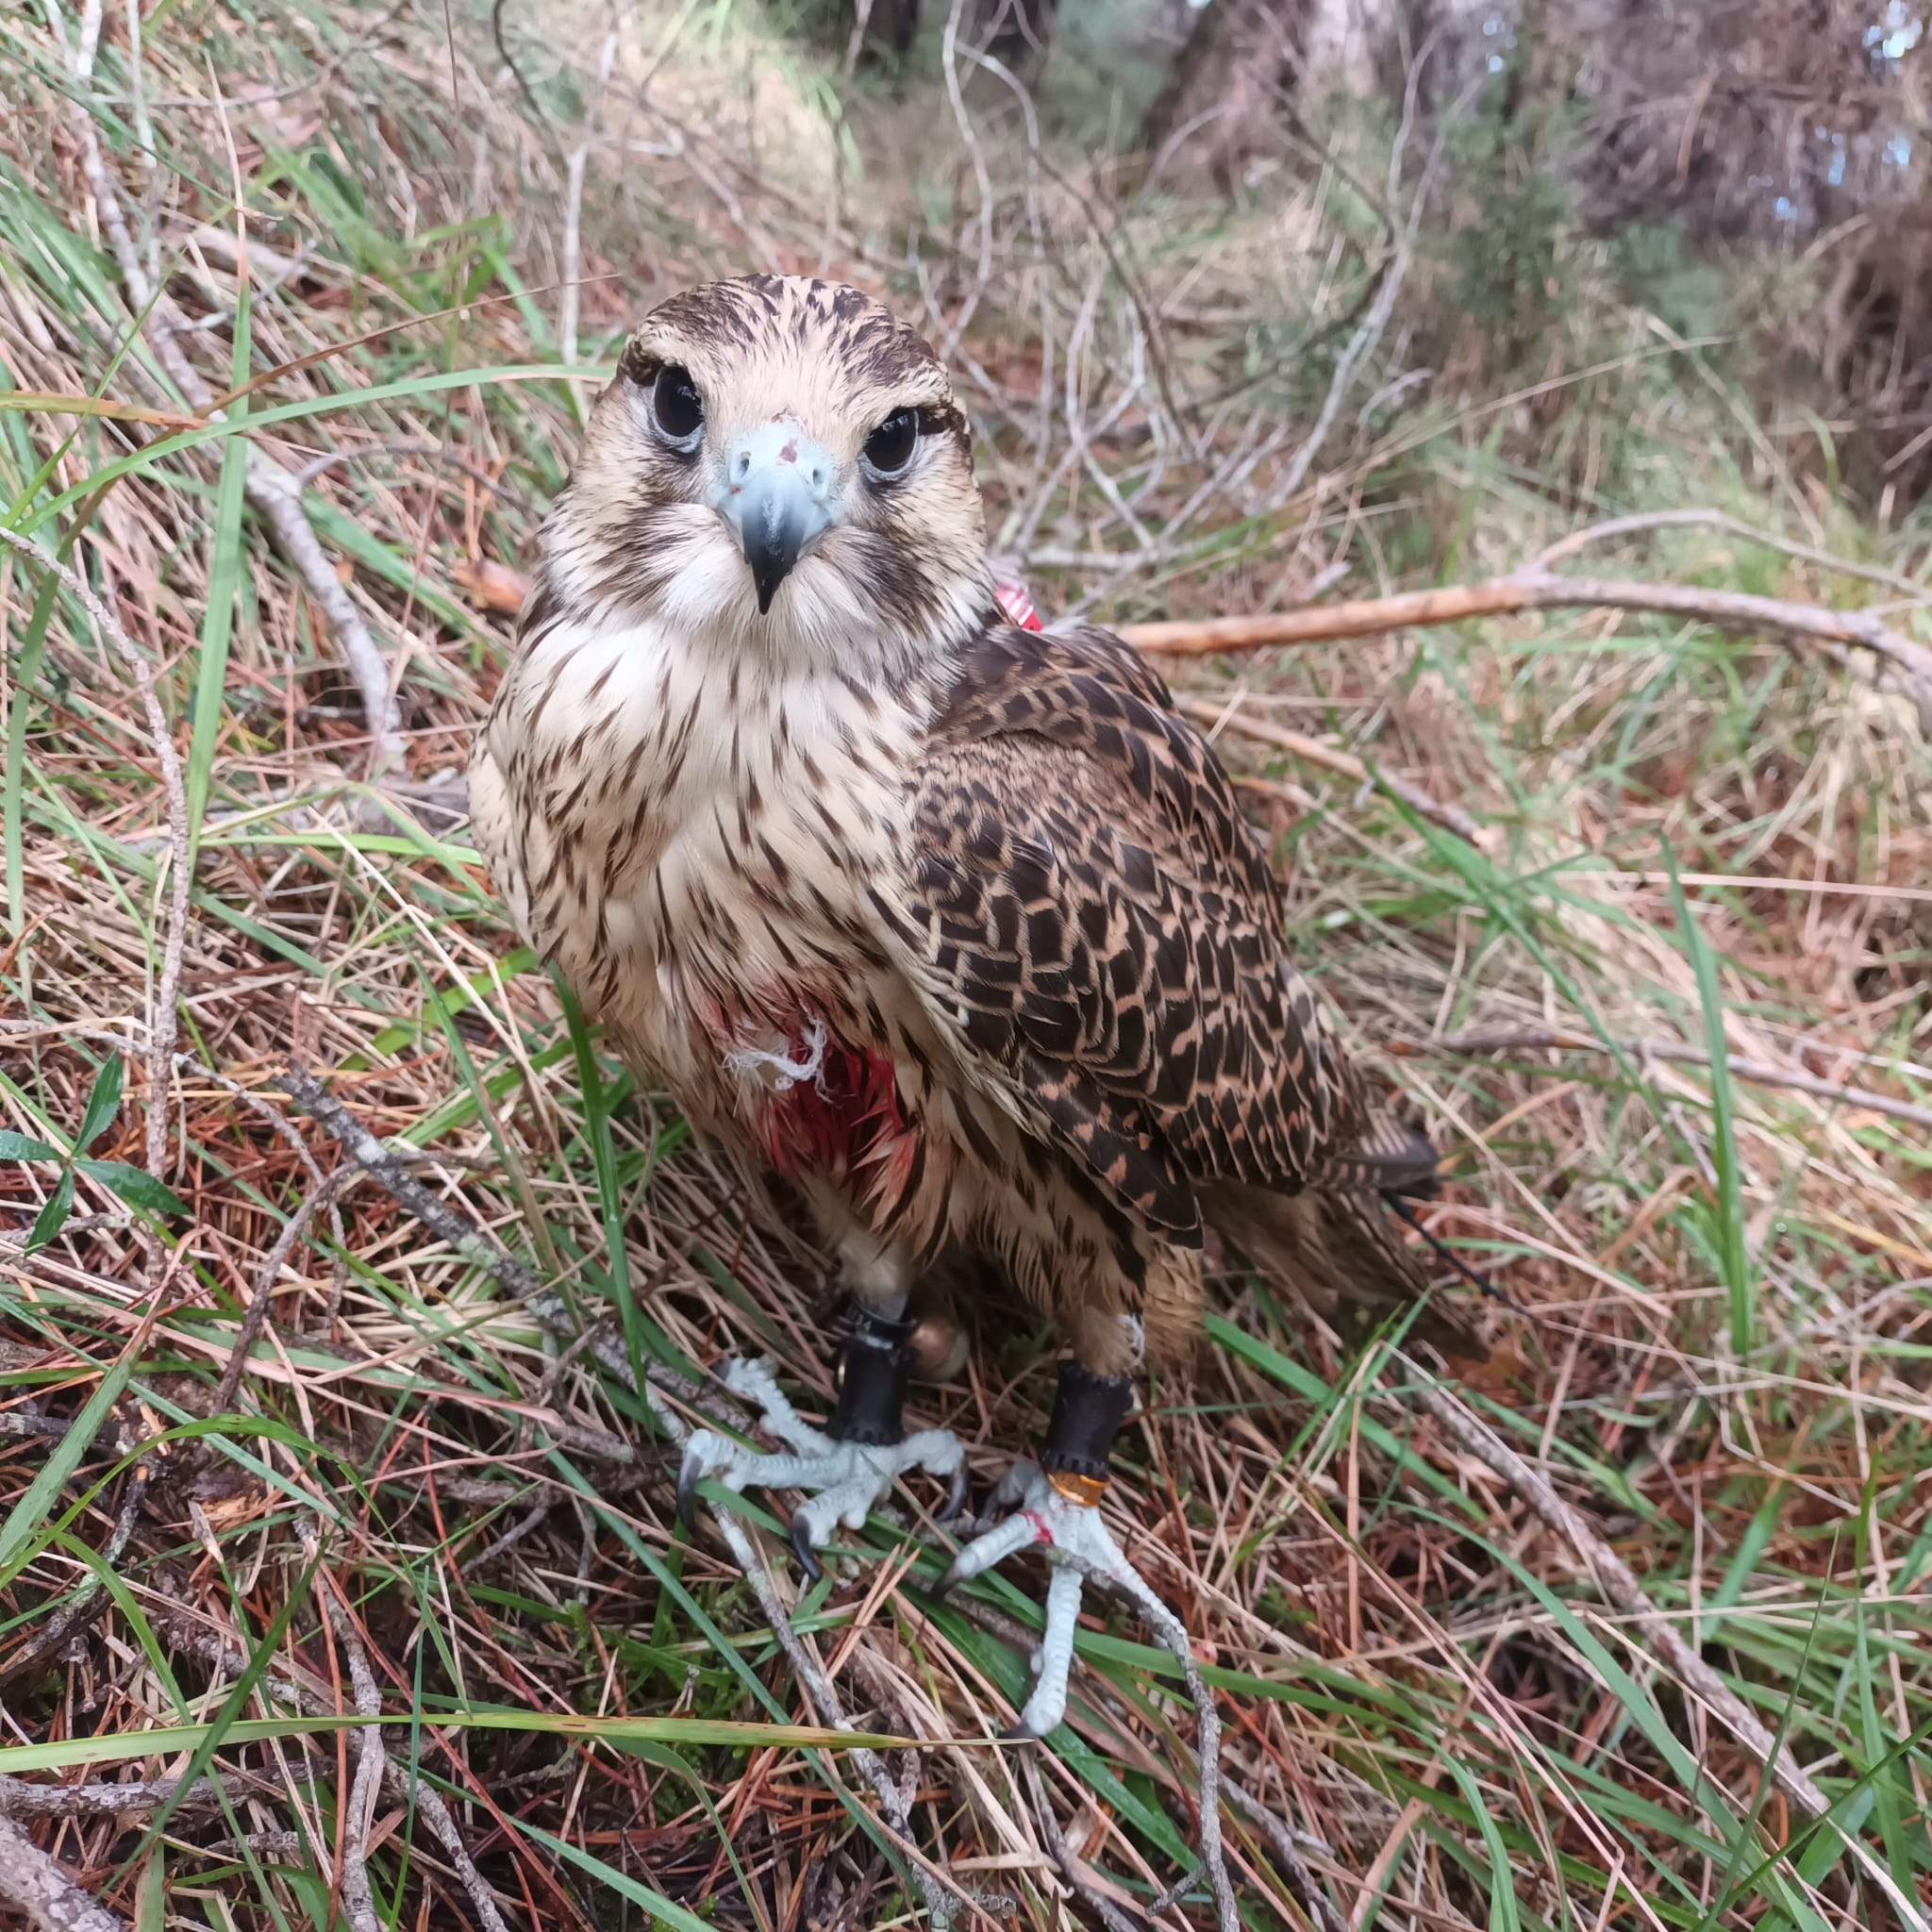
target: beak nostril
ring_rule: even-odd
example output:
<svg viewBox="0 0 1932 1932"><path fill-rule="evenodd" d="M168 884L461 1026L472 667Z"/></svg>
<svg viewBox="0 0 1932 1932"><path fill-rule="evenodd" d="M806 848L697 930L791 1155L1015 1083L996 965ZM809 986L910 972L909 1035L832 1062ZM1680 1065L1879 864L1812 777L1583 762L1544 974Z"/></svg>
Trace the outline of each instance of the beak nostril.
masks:
<svg viewBox="0 0 1932 1932"><path fill-rule="evenodd" d="M840 466L828 452L806 436L795 422L786 417L738 435L728 443L724 474L711 492L711 507L721 512L737 539L750 569L759 612L768 614L780 587L797 563L839 520L834 492Z"/></svg>

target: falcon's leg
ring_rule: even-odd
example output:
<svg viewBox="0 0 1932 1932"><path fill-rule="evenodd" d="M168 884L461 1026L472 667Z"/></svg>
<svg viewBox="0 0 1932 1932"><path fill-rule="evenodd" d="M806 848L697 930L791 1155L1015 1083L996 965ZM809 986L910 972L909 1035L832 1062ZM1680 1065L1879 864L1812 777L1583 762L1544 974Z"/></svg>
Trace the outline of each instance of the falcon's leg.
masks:
<svg viewBox="0 0 1932 1932"><path fill-rule="evenodd" d="M693 1518L696 1483L708 1475L737 1492L752 1486L815 1492L791 1517L791 1540L801 1567L813 1582L824 1574L815 1553L840 1524L856 1530L898 1476L916 1468L951 1479L943 1518L957 1514L964 1503L966 1475L960 1443L949 1430L927 1430L907 1437L901 1424L912 1323L859 1308L846 1345L838 1404L822 1431L804 1422L780 1390L769 1361L731 1361L722 1373L726 1387L759 1407L767 1430L784 1443L788 1453L762 1455L715 1431L697 1431L688 1441L677 1486L677 1513L688 1530Z"/></svg>
<svg viewBox="0 0 1932 1932"><path fill-rule="evenodd" d="M1039 1463L1018 1462L994 1492L994 1506L1016 1506L1015 1514L962 1549L940 1583L942 1591L998 1564L1008 1556L1037 1543L1063 1553L1106 1576L1141 1603L1158 1603L1151 1588L1124 1557L1097 1507L1107 1487L1110 1446L1133 1399L1130 1376L1099 1374L1068 1357L1059 1366L1056 1402ZM1074 1563L1058 1562L1053 1568L1047 1590L1044 1634L1034 1655L1034 1686L1009 1738L1044 1738L1063 1718L1085 1571Z"/></svg>

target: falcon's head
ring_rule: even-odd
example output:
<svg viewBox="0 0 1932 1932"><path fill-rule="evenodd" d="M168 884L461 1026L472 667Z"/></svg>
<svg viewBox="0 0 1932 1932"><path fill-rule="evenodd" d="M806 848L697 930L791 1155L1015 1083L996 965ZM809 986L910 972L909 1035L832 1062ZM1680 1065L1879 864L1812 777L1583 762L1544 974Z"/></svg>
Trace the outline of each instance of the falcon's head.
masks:
<svg viewBox="0 0 1932 1932"><path fill-rule="evenodd" d="M655 618L735 648L832 664L905 658L975 630L993 609L983 518L966 425L943 366L921 335L860 291L807 277L751 275L688 290L660 304L637 330L591 416L579 461L545 531L547 588L563 608L625 623Z"/></svg>

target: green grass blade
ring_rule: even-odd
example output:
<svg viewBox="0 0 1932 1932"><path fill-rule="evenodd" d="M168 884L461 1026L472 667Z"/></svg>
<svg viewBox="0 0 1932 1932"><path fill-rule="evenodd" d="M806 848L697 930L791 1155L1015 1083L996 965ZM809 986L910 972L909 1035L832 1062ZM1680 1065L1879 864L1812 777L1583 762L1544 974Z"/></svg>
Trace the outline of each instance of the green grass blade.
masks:
<svg viewBox="0 0 1932 1932"><path fill-rule="evenodd" d="M0 1586L8 1584L35 1552L36 1541L64 1484L85 1457L134 1371L147 1332L144 1328L127 1343L35 1475L0 1527Z"/></svg>
<svg viewBox="0 0 1932 1932"><path fill-rule="evenodd" d="M6 887L9 933L17 941L25 930L28 916L25 893L24 800L26 735L35 689L42 672L46 636L58 594L58 583L49 574L36 595L9 680L9 704L5 752L4 792L0 792L0 834L4 834Z"/></svg>
<svg viewBox="0 0 1932 1932"><path fill-rule="evenodd" d="M1729 1308L1729 1336L1732 1352L1740 1357L1749 1354L1755 1336L1755 1287L1748 1260L1723 999L1714 956L1691 912L1680 878L1674 855L1667 844L1663 848L1679 935L1694 971L1702 1008L1709 1063L1713 1118L1710 1155L1717 1180L1716 1223L1721 1273Z"/></svg>
<svg viewBox="0 0 1932 1932"><path fill-rule="evenodd" d="M202 622L186 775L191 870L194 864L206 819L214 758L224 711L230 642L242 563L242 521L245 475L250 445L238 436L225 446L209 541L208 583ZM250 309L246 285L241 291L234 329L234 382L238 387L247 374ZM247 411L246 397L234 405L237 418Z"/></svg>

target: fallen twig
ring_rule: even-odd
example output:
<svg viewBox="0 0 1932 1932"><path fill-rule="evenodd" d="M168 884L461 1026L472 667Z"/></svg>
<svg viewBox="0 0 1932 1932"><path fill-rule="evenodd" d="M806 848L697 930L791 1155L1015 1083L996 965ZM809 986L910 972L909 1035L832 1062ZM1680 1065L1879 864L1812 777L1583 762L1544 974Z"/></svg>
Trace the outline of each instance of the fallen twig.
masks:
<svg viewBox="0 0 1932 1932"><path fill-rule="evenodd" d="M1100 1889L1072 1847L1061 1829L1038 1769L1028 1757L1020 1766L1031 1799L1035 1822L1062 1881L1076 1898L1099 1919L1106 1932L1137 1932L1135 1922Z"/></svg>
<svg viewBox="0 0 1932 1932"><path fill-rule="evenodd" d="M74 1786L36 1784L8 1775L0 1775L0 1816L21 1819L50 1818L112 1818L150 1812L168 1803L174 1810L219 1808L225 1800L225 1783L234 1781L234 1773L222 1779L201 1777L188 1791L180 1792L180 1779L170 1778L122 1784L99 1783Z"/></svg>
<svg viewBox="0 0 1932 1932"><path fill-rule="evenodd" d="M1219 1790L1259 1829L1290 1890L1311 1924L1323 1932L1349 1932L1345 1922L1316 1881L1300 1853L1290 1826L1240 1783L1223 1765L1219 1776ZM957 1599L960 1613L1008 1646L1025 1653L1037 1643L1037 1634L989 1604L968 1595ZM1102 1677L1091 1680L1085 1694L1118 1724L1126 1724L1131 1715ZM938 1537L927 1538L930 1546L939 1548Z"/></svg>
<svg viewBox="0 0 1932 1932"><path fill-rule="evenodd" d="M1124 625L1119 634L1137 648L1153 654L1201 655L1344 640L1408 628L1429 627L1524 611L1569 608L1611 608L1673 615L1733 629L1777 632L1824 646L1867 649L1899 669L1903 681L1874 675L1870 680L1877 689L1912 697L1926 733L1932 736L1932 650L1894 632L1874 615L1744 593L1639 581L1562 576L1532 564L1514 574L1474 585L1453 586L1271 614L1193 621L1171 621Z"/></svg>
<svg viewBox="0 0 1932 1932"><path fill-rule="evenodd" d="M1237 1781L1224 1775L1223 1788L1229 1801L1262 1834L1271 1857L1298 1904L1320 1932L1348 1932L1346 1922L1312 1875L1285 1823Z"/></svg>
<svg viewBox="0 0 1932 1932"><path fill-rule="evenodd" d="M357 1768L343 1820L340 1850L341 1904L354 1932L381 1932L367 1868L368 1840L382 1781L385 1748L376 1720L381 1715L381 1699L358 1632L328 1579L324 1580L323 1594L330 1627L347 1654L355 1707L358 1716L371 1721L358 1733ZM301 1524L304 1545L313 1556L319 1541L312 1524Z"/></svg>
<svg viewBox="0 0 1932 1932"><path fill-rule="evenodd" d="M1478 843L1478 829L1473 818L1457 807L1441 803L1411 781L1371 765L1356 756L1267 721L1250 718L1240 709L1188 697L1175 698L1176 708L1196 723L1235 732L1359 784L1379 785L1423 817L1472 843Z"/></svg>
<svg viewBox="0 0 1932 1932"><path fill-rule="evenodd" d="M11 1818L0 1812L0 1899L23 1913L37 1932L125 1932L122 1922L75 1886Z"/></svg>
<svg viewBox="0 0 1932 1932"><path fill-rule="evenodd" d="M1653 1601L1630 1568L1548 1481L1424 1368L1403 1357L1415 1398L1455 1442L1499 1475L1540 1521L1568 1541L1607 1599L1630 1616L1631 1624L1682 1684L1773 1775L1787 1798L1811 1821L1825 1821L1852 1858L1884 1895L1903 1924L1927 1932L1925 1917L1865 1842L1829 1818L1831 1802L1750 1709Z"/></svg>
<svg viewBox="0 0 1932 1932"><path fill-rule="evenodd" d="M1465 1033L1438 1040L1399 1043L1397 1051L1411 1054L1434 1051L1471 1057L1548 1050L1625 1055L1640 1062L1645 1058L1693 1065L1709 1065L1708 1051L1676 1041L1631 1037L1607 1041L1562 1028L1522 1028ZM1839 1082L1768 1061L1728 1056L1726 1069L1732 1076L1756 1084L1789 1090L1932 1128L1932 1107L1900 1099L1861 1087Z"/></svg>

